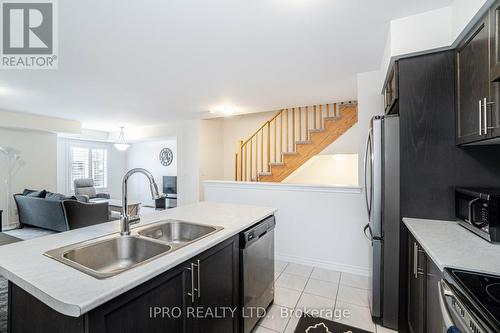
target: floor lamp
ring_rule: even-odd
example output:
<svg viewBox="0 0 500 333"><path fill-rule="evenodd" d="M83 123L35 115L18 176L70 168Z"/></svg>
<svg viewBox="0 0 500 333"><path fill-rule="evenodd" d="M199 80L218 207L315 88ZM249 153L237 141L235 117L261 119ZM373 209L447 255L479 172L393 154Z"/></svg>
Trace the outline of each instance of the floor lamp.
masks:
<svg viewBox="0 0 500 333"><path fill-rule="evenodd" d="M22 153L18 150L10 147L4 147L0 146L0 156L5 156L7 164L2 173L5 177L2 181L5 187L1 191L7 195L4 201L7 207L6 206L5 214L3 219L6 223L10 223L14 214L14 208L12 194L13 196L12 182L15 177L23 165L25 164L20 155Z"/></svg>

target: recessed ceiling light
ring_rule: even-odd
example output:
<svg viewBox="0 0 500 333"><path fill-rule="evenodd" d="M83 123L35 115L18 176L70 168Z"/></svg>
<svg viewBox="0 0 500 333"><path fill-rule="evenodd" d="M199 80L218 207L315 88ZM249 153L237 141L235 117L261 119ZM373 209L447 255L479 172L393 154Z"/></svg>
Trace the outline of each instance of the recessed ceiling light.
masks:
<svg viewBox="0 0 500 333"><path fill-rule="evenodd" d="M226 106L217 107L209 111L210 114L222 114L226 116L228 116L236 114L239 110L238 108L229 106L226 105Z"/></svg>

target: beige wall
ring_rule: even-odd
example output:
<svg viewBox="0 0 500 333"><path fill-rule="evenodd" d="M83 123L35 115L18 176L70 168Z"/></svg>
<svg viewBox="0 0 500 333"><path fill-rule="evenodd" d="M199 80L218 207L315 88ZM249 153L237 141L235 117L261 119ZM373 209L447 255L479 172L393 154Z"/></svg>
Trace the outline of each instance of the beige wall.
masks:
<svg viewBox="0 0 500 333"><path fill-rule="evenodd" d="M0 110L0 123L3 128L17 129L32 130L36 130L56 133L68 133L77 134L81 132L81 123L78 121L30 114L26 113L14 112Z"/></svg>
<svg viewBox="0 0 500 333"><path fill-rule="evenodd" d="M239 148L239 140L245 140L252 134L265 122L273 117L276 112L272 111L270 112L255 113L223 118L223 138L224 146L223 163L224 173L223 180L234 180L235 154Z"/></svg>
<svg viewBox="0 0 500 333"><path fill-rule="evenodd" d="M201 184L206 180L219 180L224 179L224 128L224 121L221 117L217 119L205 120L200 121L198 142L199 148L198 154L199 166L200 190L200 200L204 200L204 188Z"/></svg>
<svg viewBox="0 0 500 333"><path fill-rule="evenodd" d="M24 188L37 189L45 189L51 191L56 191L57 187L57 134L38 131L9 129L0 128L0 146L5 147L11 147L20 151L20 155L24 165L19 170L16 176L12 181L12 185L13 193L20 193ZM6 157L0 154L0 177L2 186L0 188L0 208L7 212L7 198L6 191L4 186L7 173L7 161ZM9 217L11 223L16 222L17 218ZM9 201L13 204L13 199L9 197Z"/></svg>

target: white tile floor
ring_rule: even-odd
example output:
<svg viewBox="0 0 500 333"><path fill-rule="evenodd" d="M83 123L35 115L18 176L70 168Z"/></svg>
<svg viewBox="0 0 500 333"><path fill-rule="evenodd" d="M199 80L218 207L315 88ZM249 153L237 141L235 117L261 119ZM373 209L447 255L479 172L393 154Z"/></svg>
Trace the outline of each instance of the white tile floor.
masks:
<svg viewBox="0 0 500 333"><path fill-rule="evenodd" d="M346 324L372 332L381 333L393 333L394 331L375 325L372 320L368 303L369 292L369 281L367 277L286 262L276 261L275 266L275 300L268 312L266 317L259 322L253 333L293 333L299 320L295 315L286 316L281 315L296 310L308 312L313 311L321 311L317 313L328 320L333 311L349 310L350 316L332 319Z"/></svg>

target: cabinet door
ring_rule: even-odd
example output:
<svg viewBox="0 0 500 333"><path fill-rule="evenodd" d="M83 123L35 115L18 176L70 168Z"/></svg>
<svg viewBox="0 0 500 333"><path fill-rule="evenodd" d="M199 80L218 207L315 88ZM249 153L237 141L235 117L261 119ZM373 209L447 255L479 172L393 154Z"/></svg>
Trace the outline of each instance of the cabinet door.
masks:
<svg viewBox="0 0 500 333"><path fill-rule="evenodd" d="M490 73L491 77L491 84L490 91L492 104L488 110L489 112L489 121L487 130L489 137L495 138L500 137L500 0L498 0L490 10L490 21L491 25L490 42L490 63L491 69Z"/></svg>
<svg viewBox="0 0 500 333"><path fill-rule="evenodd" d="M239 312L237 311L239 303L238 285L239 283L239 257L238 238L236 235L230 242L226 242L211 249L192 260L196 267L194 276L197 281L194 286L197 288L194 306L198 311L201 310L203 315L199 316L195 319L188 318L189 328L189 332L204 333L238 332L238 320ZM234 310L233 314L228 310Z"/></svg>
<svg viewBox="0 0 500 333"><path fill-rule="evenodd" d="M426 294L426 281L425 277L426 273L425 264L426 258L425 254L416 241L412 236L410 236L409 247L409 280L408 287L409 285L408 301L408 322L410 333L421 333L426 332L426 314L425 310Z"/></svg>
<svg viewBox="0 0 500 333"><path fill-rule="evenodd" d="M441 332L444 325L439 302L440 293L438 285L442 278L442 273L432 260L427 259L426 262L426 328L427 328L426 332Z"/></svg>
<svg viewBox="0 0 500 333"><path fill-rule="evenodd" d="M387 80L384 87L384 108L385 114L390 114L394 113L393 108L397 101L399 97L398 84L398 62L395 62L389 70L389 73L387 77Z"/></svg>
<svg viewBox="0 0 500 333"><path fill-rule="evenodd" d="M186 271L182 265L173 269L134 289L90 312L88 316L88 332L95 333L131 333L142 332L147 333L164 332L181 333L185 332L185 293Z"/></svg>
<svg viewBox="0 0 500 333"><path fill-rule="evenodd" d="M457 144L473 142L488 138L484 131L485 123L484 114L484 110L489 108L489 105L483 105L486 98L486 103L490 103L490 95L489 90L490 86L489 71L490 73L489 56L489 15L486 15L475 27L457 50Z"/></svg>

